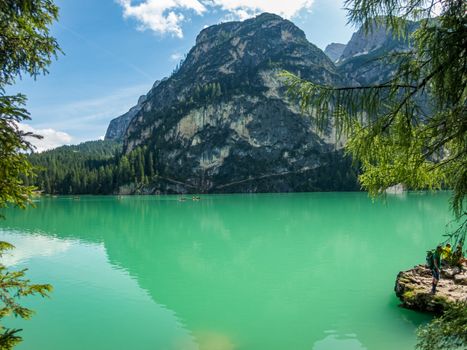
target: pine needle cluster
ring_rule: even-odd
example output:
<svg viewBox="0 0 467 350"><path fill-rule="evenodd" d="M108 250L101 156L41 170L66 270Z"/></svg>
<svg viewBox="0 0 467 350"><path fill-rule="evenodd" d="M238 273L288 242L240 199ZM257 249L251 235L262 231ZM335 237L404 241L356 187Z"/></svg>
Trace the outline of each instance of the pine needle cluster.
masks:
<svg viewBox="0 0 467 350"><path fill-rule="evenodd" d="M362 167L361 184L372 196L382 194L386 188L401 183L411 189L453 189L452 208L458 219L466 216L467 170L467 4L464 0L347 0L349 22L362 26L369 32L382 25L392 35L407 41L409 50L393 53L381 58L389 67L394 67L394 72L389 80L379 84L364 86L357 85L336 87L316 84L302 79L288 71L282 73L293 97L297 98L303 111L313 117L319 130L324 131L331 127L348 138L347 150ZM407 29L412 21L417 21L418 28L412 32Z"/></svg>

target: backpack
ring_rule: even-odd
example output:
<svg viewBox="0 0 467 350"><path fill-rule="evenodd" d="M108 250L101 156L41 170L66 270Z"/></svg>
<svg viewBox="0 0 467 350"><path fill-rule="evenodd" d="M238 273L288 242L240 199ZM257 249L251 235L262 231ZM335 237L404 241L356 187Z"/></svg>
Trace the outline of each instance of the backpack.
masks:
<svg viewBox="0 0 467 350"><path fill-rule="evenodd" d="M433 269L435 265L434 264L434 250L428 250L426 256L426 265L429 269Z"/></svg>

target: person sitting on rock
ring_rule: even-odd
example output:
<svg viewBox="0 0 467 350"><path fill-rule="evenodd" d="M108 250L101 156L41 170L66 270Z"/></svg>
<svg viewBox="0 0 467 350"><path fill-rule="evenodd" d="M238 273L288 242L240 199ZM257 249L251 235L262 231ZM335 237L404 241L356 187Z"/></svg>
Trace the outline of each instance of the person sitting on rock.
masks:
<svg viewBox="0 0 467 350"><path fill-rule="evenodd" d="M442 264L446 266L450 264L451 263L452 255L452 249L450 243L447 243L443 249L441 254Z"/></svg>
<svg viewBox="0 0 467 350"><path fill-rule="evenodd" d="M459 243L455 251L452 255L451 262L452 262L452 266L457 267L461 270L462 270L462 264L467 261L466 260L464 257L463 252L463 248L461 243Z"/></svg>
<svg viewBox="0 0 467 350"><path fill-rule="evenodd" d="M438 245L433 255L433 261L432 270L431 268L433 278L432 283L432 289L431 293L434 294L436 293L436 288L440 278L441 261L441 257L443 250L442 246Z"/></svg>

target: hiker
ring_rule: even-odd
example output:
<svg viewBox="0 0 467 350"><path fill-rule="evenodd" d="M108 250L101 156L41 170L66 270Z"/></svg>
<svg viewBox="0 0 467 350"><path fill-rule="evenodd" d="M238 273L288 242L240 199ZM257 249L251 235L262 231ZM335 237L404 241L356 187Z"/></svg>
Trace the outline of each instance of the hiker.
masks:
<svg viewBox="0 0 467 350"><path fill-rule="evenodd" d="M447 243L445 247L442 250L441 257L443 266L445 266L450 265L452 257L452 249L450 243Z"/></svg>
<svg viewBox="0 0 467 350"><path fill-rule="evenodd" d="M440 278L441 260L441 256L443 251L443 247L440 245L438 245L435 251L432 255L431 260L431 266L430 266L433 278L432 283L432 288L431 293L434 294L436 293L436 288Z"/></svg>

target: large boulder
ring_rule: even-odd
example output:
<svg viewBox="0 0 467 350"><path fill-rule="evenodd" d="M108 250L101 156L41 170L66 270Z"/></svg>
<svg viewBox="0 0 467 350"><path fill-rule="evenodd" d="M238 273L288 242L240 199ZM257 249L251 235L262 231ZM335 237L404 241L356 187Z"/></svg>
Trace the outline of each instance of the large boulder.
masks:
<svg viewBox="0 0 467 350"><path fill-rule="evenodd" d="M442 313L447 305L463 301L467 301L467 265L464 264L462 269L449 267L441 270L441 277L438 284L436 294L431 294L432 282L432 277L430 269L423 265L419 265L409 270L400 272L397 277L395 287L396 294L402 302L401 306L410 309L421 311L437 313Z"/></svg>

